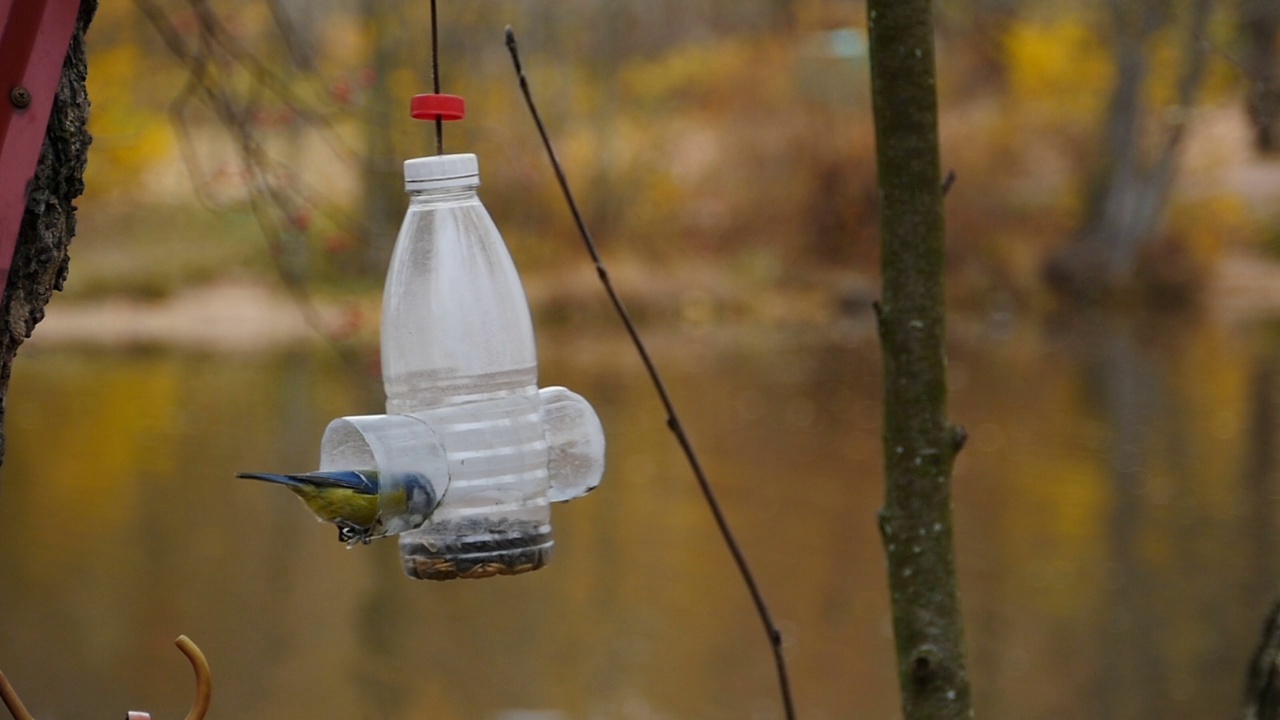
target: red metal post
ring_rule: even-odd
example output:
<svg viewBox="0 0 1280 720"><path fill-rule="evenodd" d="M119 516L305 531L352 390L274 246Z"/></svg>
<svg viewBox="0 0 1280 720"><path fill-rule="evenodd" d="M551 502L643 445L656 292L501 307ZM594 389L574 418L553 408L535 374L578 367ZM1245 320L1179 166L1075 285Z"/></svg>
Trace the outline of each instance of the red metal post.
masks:
<svg viewBox="0 0 1280 720"><path fill-rule="evenodd" d="M6 287L27 198L28 187L33 178L44 140L55 94L79 9L81 0L0 0L0 298Z"/></svg>

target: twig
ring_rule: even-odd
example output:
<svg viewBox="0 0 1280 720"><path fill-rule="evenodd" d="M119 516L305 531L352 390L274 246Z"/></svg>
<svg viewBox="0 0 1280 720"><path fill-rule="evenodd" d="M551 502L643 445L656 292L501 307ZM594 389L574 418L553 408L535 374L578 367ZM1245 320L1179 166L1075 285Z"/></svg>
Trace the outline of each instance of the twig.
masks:
<svg viewBox="0 0 1280 720"><path fill-rule="evenodd" d="M795 714L782 643L782 635L774 623L744 554L736 540L682 424L666 387L623 302L613 286L595 243L574 198L565 174L532 97L519 55L514 31L508 26L505 33L506 41L523 94L580 235L592 259L601 282L639 355L667 413L667 425L676 438L688 461L704 498L713 516L724 541L750 594L772 649L786 718L794 720Z"/></svg>
<svg viewBox="0 0 1280 720"><path fill-rule="evenodd" d="M953 169L948 171L941 184L941 189L943 197L946 197L957 180L957 174Z"/></svg>
<svg viewBox="0 0 1280 720"><path fill-rule="evenodd" d="M307 105L285 80L230 33L207 0L185 0L197 22L194 39L188 40L153 0L133 0L177 61L188 70L187 82L169 105L169 117L177 135L179 149L200 202L213 210L217 205L207 192L208 181L188 125L188 109L193 102L206 107L233 140L248 193L248 204L264 235L277 273L299 309L305 322L349 364L356 366L350 351L327 329L304 277L281 260L284 249L305 245L306 238L286 232L300 212L313 210L352 237L363 240L366 233L331 200L296 177L286 165L271 155L258 137L254 117L259 97L266 92L284 104L302 121L319 124L320 134L336 153L353 156L326 115ZM238 73L246 73L252 81L247 90L236 92L241 85Z"/></svg>

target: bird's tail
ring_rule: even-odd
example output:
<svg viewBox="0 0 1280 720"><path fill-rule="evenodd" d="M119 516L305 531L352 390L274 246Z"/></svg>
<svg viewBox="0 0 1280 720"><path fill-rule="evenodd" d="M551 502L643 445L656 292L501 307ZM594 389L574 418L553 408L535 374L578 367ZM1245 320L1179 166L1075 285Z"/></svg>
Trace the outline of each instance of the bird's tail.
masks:
<svg viewBox="0 0 1280 720"><path fill-rule="evenodd" d="M263 473L241 472L236 474L236 478L251 479L293 487L301 488L309 486L300 479L288 475L271 473Z"/></svg>

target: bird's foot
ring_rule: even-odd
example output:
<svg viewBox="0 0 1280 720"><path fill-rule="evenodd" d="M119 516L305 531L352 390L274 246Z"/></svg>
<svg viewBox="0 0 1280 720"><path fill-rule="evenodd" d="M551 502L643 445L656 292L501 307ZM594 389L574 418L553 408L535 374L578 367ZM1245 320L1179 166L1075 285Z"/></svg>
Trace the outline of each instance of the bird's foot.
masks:
<svg viewBox="0 0 1280 720"><path fill-rule="evenodd" d="M370 544L372 540L369 529L352 524L346 523L340 523L338 526L338 537L339 541L344 543L350 548L358 544L365 545Z"/></svg>

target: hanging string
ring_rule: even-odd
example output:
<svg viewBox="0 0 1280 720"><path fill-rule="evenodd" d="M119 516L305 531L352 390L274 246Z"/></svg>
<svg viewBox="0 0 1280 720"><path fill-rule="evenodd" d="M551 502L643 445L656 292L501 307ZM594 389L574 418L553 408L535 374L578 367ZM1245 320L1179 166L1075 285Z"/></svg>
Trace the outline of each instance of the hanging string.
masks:
<svg viewBox="0 0 1280 720"><path fill-rule="evenodd" d="M433 93L437 95L441 94L441 86L439 68L439 53L437 13L437 0L430 1L431 49L431 64L433 87ZM443 136L443 117L437 114L435 120L436 154L444 155Z"/></svg>
<svg viewBox="0 0 1280 720"><path fill-rule="evenodd" d="M523 95L576 226L608 296L632 341L668 416L667 425L679 444L692 470L699 488L753 602L773 653L783 708L787 720L795 720L796 716L783 647L783 637L773 620L759 586L721 508L657 368L623 302L613 285L591 234L586 225L532 96L519 54L514 32L509 25L505 32L506 42Z"/></svg>

